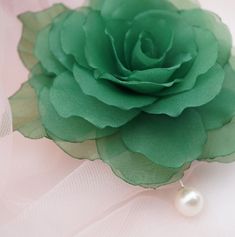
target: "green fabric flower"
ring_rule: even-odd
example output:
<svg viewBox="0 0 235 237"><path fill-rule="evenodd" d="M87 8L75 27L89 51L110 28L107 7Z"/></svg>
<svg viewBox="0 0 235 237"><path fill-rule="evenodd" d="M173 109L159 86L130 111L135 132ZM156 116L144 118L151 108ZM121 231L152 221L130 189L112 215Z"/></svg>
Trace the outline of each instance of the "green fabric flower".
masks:
<svg viewBox="0 0 235 237"><path fill-rule="evenodd" d="M153 188L177 181L194 160L200 160L227 162L232 161L230 154L235 153L235 123L233 117L235 113L235 72L229 60L232 43L230 32L216 15L202 9L189 1L147 0L91 0L89 6L72 10L59 3L39 13L27 12L19 17L23 24L23 32L19 47L19 52L22 60L30 72L30 78L11 99L14 117L14 127L27 137L34 138L46 137L53 140L66 152L75 158L100 159L109 164L115 174L131 184Z"/></svg>

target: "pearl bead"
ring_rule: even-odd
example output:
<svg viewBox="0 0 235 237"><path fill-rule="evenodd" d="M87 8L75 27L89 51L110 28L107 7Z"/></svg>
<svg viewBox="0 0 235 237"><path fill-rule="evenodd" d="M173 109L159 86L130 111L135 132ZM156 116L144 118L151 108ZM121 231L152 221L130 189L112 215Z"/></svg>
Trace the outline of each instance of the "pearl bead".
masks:
<svg viewBox="0 0 235 237"><path fill-rule="evenodd" d="M191 216L189 217L195 216L201 212L203 208L204 204L204 200L202 195L196 190L192 188L190 188L182 187L178 192L175 199L175 206L178 211L183 215L186 216Z"/></svg>

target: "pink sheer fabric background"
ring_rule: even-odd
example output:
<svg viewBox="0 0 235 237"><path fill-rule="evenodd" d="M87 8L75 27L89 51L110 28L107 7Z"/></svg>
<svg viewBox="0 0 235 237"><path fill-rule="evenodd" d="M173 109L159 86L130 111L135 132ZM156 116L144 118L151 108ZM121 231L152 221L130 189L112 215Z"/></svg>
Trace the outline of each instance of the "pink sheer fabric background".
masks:
<svg viewBox="0 0 235 237"><path fill-rule="evenodd" d="M13 144L11 144L11 135L0 139L0 236L5 237L156 237L185 236L196 237L235 237L235 164L205 164L195 165L184 180L187 185L195 187L203 193L206 202L204 211L198 216L193 218L184 218L174 209L173 200L180 184L176 184L153 191L131 186L123 182L114 176L108 167L100 162L78 161L67 156L51 142L45 139L36 141L29 140L14 132L13 137ZM4 91L9 96L17 90L22 82L27 79L27 72L19 60L16 49L21 33L21 26L16 17L19 13L30 10L39 10L47 7L57 1L51 0L0 0L0 88L5 87ZM235 19L234 15L235 3L231 0L201 0L201 5L205 8L217 12L228 25L235 38ZM76 7L84 3L80 0L62 0L67 6ZM6 109L6 102L0 92L0 119Z"/></svg>

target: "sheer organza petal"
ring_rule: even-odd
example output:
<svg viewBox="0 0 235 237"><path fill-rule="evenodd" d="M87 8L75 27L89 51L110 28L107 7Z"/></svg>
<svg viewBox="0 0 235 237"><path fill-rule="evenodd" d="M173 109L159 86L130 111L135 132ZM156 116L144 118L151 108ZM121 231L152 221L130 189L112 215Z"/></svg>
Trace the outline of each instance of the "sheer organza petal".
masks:
<svg viewBox="0 0 235 237"><path fill-rule="evenodd" d="M77 66L75 66L73 71L75 79L79 84L83 92L87 95L94 97L108 105L117 107L121 109L128 110L135 108L140 108L148 105L153 103L157 98L145 95L140 96L139 94L132 92L127 92L118 86L115 86L114 84L107 81L96 80L91 72L85 69L80 68Z"/></svg>
<svg viewBox="0 0 235 237"><path fill-rule="evenodd" d="M41 30L38 34L34 51L36 56L45 69L49 72L47 73L53 73L57 75L66 71L66 69L57 59L52 53L50 50L49 39L51 28L52 30L51 25Z"/></svg>
<svg viewBox="0 0 235 237"><path fill-rule="evenodd" d="M63 51L68 55L72 55L77 61L80 65L87 67L87 60L85 56L85 33L83 29L83 26L86 20L88 12L86 8L84 8L70 14L61 27L61 32L60 36L61 44Z"/></svg>
<svg viewBox="0 0 235 237"><path fill-rule="evenodd" d="M46 72L44 68L43 68L41 64L38 64L32 69L31 74L29 79L29 83L33 88L38 96L40 95L41 90L45 87L50 88L53 83L54 79L54 76L52 76Z"/></svg>
<svg viewBox="0 0 235 237"><path fill-rule="evenodd" d="M107 105L93 97L85 95L78 84L75 80L71 74L66 72L57 77L51 89L50 94L50 99L58 114L64 118L68 118L74 116L76 116L84 119L95 125L95 126L100 128L111 127L119 127L132 119L137 116L141 112L138 110L134 110L134 109L127 111L122 110L116 107L111 106ZM66 90L63 89L66 88ZM63 106L60 105L63 104Z"/></svg>
<svg viewBox="0 0 235 237"><path fill-rule="evenodd" d="M155 83L160 85L166 83L170 83L173 81L177 82L176 81L178 80L174 80L170 81L171 76L176 72L176 70L180 68L181 64L171 67L167 68L154 68L143 70L139 70L132 73L126 80L129 81L135 81L150 82Z"/></svg>
<svg viewBox="0 0 235 237"><path fill-rule="evenodd" d="M187 10L191 9L200 8L200 4L198 0L168 0L173 4L177 7L177 8L181 10L183 9L187 9Z"/></svg>
<svg viewBox="0 0 235 237"><path fill-rule="evenodd" d="M125 46L125 56L130 65L134 69L138 70L139 68L135 68L132 62L135 55L135 47L139 40L141 40L140 43L142 43L147 40L149 42L145 45L149 46L144 48L142 44L142 49L149 55L155 58L160 58L166 51L174 35L173 30L168 18L172 18L170 14L166 14L166 17L161 17L161 12L163 15L163 12L155 10L159 13L153 14L152 11L143 13L138 16L133 20L131 25L125 37L124 48Z"/></svg>
<svg viewBox="0 0 235 237"><path fill-rule="evenodd" d="M117 84L134 91L143 94L148 94L158 96L160 91L162 91L162 90L170 87L175 84L180 82L182 80L178 79L177 79L173 81L165 83L160 83L144 81L137 81L133 80L131 81L124 80L120 80L116 77L111 74L105 73L107 74L103 74L98 78L101 80L106 80L111 81Z"/></svg>
<svg viewBox="0 0 235 237"><path fill-rule="evenodd" d="M64 21L73 13L70 11L66 11L66 12L62 14L54 20L53 24L50 31L49 40L49 47L51 52L56 58L66 69L71 70L72 70L73 65L74 63L74 59L71 55L67 55L64 51L62 47L61 36L61 32L63 25Z"/></svg>
<svg viewBox="0 0 235 237"><path fill-rule="evenodd" d="M235 140L234 135L235 123L234 119L235 109L235 90L234 92L235 84L235 80L234 78L235 74L233 61L235 57L232 57L229 64L225 66L226 77L225 78L224 87L220 94L210 103L204 107L199 111L204 122L205 126L212 130L208 132L208 139L201 157L202 160L213 161L219 162L226 163L234 161L234 151L235 153L234 144Z"/></svg>
<svg viewBox="0 0 235 237"><path fill-rule="evenodd" d="M19 16L19 18L23 24L23 28L22 37L19 44L18 48L21 58L25 65L28 69L32 69L38 62L38 60L35 56L34 52L37 36L40 31L52 23L53 19L57 16L63 12L67 10L67 9L64 5L60 4L57 4L52 6L52 7L37 13L29 12L23 14Z"/></svg>
<svg viewBox="0 0 235 237"><path fill-rule="evenodd" d="M163 64L167 54L172 47L173 45L173 39L174 35L172 33L172 37L170 39L166 48L161 56L157 58L151 57L144 52L143 47L143 42L144 38L143 34L140 34L134 48L133 49L131 61L131 65L133 69L138 70L148 69L150 68L157 67L161 67Z"/></svg>
<svg viewBox="0 0 235 237"><path fill-rule="evenodd" d="M174 5L167 1L163 0L157 0L159 1L153 0L147 0L143 1L129 0L128 1L124 0L104 0L103 3L101 11L103 16L106 18L111 18L109 17L120 19L132 19L137 15L142 12L150 10L157 9L171 11L175 11L177 10ZM95 1L97 0L92 0Z"/></svg>
<svg viewBox="0 0 235 237"><path fill-rule="evenodd" d="M232 37L230 32L228 28L221 20L216 14L208 11L199 9L195 9L190 11L191 10L184 11L181 13L185 20L191 24L191 25L206 29L212 32L218 40L219 46L218 62L222 65L226 64L229 59L231 53L232 43Z"/></svg>
<svg viewBox="0 0 235 237"><path fill-rule="evenodd" d="M200 5L198 1L196 0L170 0L167 2L166 0L165 2L161 0L162 1L147 0L149 1L145 1L148 5L147 9L143 9L146 10L155 8L157 9L161 8L162 9L176 10L177 7L179 9L191 9L200 7ZM98 10L102 9L102 8L107 0L89 0L89 2L94 9ZM122 1L117 1L116 5L112 6L111 4L106 7L107 8L105 13L109 15L110 14L111 14L113 10L115 10L118 5L118 4L122 4ZM124 5L124 7L133 7L133 2L131 1L132 2L128 5ZM140 5L138 9L140 12L139 8L141 9L142 5L141 7L142 2L138 3ZM168 3L172 3L176 8L173 7ZM138 13L138 10L137 12L133 11L133 13L134 15Z"/></svg>
<svg viewBox="0 0 235 237"><path fill-rule="evenodd" d="M204 150L200 159L205 160L209 159L211 160L215 158L216 158L215 161L222 161L226 162L227 158L227 156L229 156L235 152L235 145L234 147L235 141L234 131L235 129L235 120L234 117L232 121L221 128L209 131L208 134L208 139L205 145ZM231 160L231 157L228 157L229 160Z"/></svg>
<svg viewBox="0 0 235 237"><path fill-rule="evenodd" d="M96 12L90 12L88 15L87 19L83 27L85 34L86 43L85 44L85 54L89 65L95 69L102 72L118 73L118 69L116 63L114 52L113 52L111 43L108 36L105 33L105 23L102 17ZM99 56L102 55L102 57Z"/></svg>
<svg viewBox="0 0 235 237"><path fill-rule="evenodd" d="M125 35L129 28L131 24L128 21L124 20L110 20L112 19L105 21L105 32L108 36L110 40L114 54L117 65L119 71L121 76L127 76L131 74L131 71L125 59L124 51L124 47L123 47L125 39Z"/></svg>
<svg viewBox="0 0 235 237"><path fill-rule="evenodd" d="M14 130L20 131L23 135L30 138L37 139L44 137L46 134L46 132L41 122L40 115L40 113L38 109L38 101L37 96L35 92L31 86L30 87L29 83L25 83L17 93L10 98L11 107L13 112L13 124ZM24 109L27 108L27 110Z"/></svg>
<svg viewBox="0 0 235 237"><path fill-rule="evenodd" d="M178 168L168 168L158 165L142 155L131 151L126 147L121 138L119 133L112 136L100 139L97 140L98 151L102 160L111 166L112 169L115 174L127 182L134 185L139 185L150 188L156 188L162 185L171 183L176 181L182 177L185 170L189 168L189 164L177 169Z"/></svg>
<svg viewBox="0 0 235 237"><path fill-rule="evenodd" d="M131 151L142 154L155 163L159 165L167 167L178 168L187 163L197 159L200 156L207 137L203 124L199 115L195 110L186 110L182 115L176 118L172 118L165 115L153 116L155 115L142 114L121 129L122 139L127 148Z"/></svg>
<svg viewBox="0 0 235 237"><path fill-rule="evenodd" d="M66 153L70 156L77 159L81 159L96 160L100 157L98 153L96 143L94 140L90 140L80 143L71 143L63 141L61 141L55 140L56 144Z"/></svg>
<svg viewBox="0 0 235 237"><path fill-rule="evenodd" d="M68 118L60 117L50 101L49 93L49 89L45 88L40 92L40 98L39 105L42 122L46 130L48 130L47 136L52 139L56 141L78 142L82 142L86 140L93 139L109 135L115 132L117 130L110 128L100 129L96 127L82 118L73 116Z"/></svg>
<svg viewBox="0 0 235 237"><path fill-rule="evenodd" d="M233 68L229 64L225 66L225 79L222 90L216 98L207 104L202 106L198 108L197 109L200 114L206 129L215 129L220 128L231 120L235 114L235 72Z"/></svg>
<svg viewBox="0 0 235 237"><path fill-rule="evenodd" d="M133 23L126 35L125 43L124 45L127 62L131 61L133 53L133 50L138 39L144 32L150 32L158 51L158 57L161 57L167 50L173 35L173 44L166 56L165 63L164 61L163 67L171 67L182 64L180 56L185 54L190 55L192 59L196 53L196 46L194 40L194 36L192 28L181 19L179 15L173 12L167 11L162 11L156 8L155 10L144 12L138 15L133 21Z"/></svg>
<svg viewBox="0 0 235 237"><path fill-rule="evenodd" d="M218 64L213 67L206 73L198 78L195 87L191 90L164 98L147 107L146 112L153 114L166 114L170 116L176 117L180 115L186 108L199 107L209 102L215 98L220 92L222 88L224 79L224 72L221 66Z"/></svg>
<svg viewBox="0 0 235 237"><path fill-rule="evenodd" d="M195 34L195 39L197 43L198 51L198 53L194 61L192 66L188 72L185 76L183 82L185 83L181 83L173 87L168 89L162 93L160 94L164 95L168 95L173 93L177 93L188 90L192 89L192 88L195 84L198 77L199 76L207 72L211 67L215 65L218 55L218 43L216 39L213 34L206 30L204 30L200 28L194 28Z"/></svg>

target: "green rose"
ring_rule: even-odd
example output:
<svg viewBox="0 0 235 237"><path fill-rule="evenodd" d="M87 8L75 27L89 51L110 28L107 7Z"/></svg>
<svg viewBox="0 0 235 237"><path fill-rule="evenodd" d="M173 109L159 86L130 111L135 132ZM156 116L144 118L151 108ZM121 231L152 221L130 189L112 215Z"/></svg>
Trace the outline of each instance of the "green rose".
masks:
<svg viewBox="0 0 235 237"><path fill-rule="evenodd" d="M14 116L14 128L28 137L35 138L46 137L53 140L66 152L75 158L97 159L96 152L101 159L110 165L115 174L131 184L147 187L156 187L173 182L181 178L184 172L194 160L202 160L227 162L233 160L229 155L235 152L235 125L232 119L235 111L235 73L229 61L232 44L231 36L227 28L216 15L186 1L187 8L172 1L164 0L91 0L89 6L74 10L69 9L60 4L38 13L25 13L19 17L23 24L23 34L19 46L19 53L24 63L30 71L30 78L11 99Z"/></svg>

